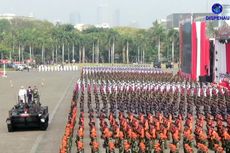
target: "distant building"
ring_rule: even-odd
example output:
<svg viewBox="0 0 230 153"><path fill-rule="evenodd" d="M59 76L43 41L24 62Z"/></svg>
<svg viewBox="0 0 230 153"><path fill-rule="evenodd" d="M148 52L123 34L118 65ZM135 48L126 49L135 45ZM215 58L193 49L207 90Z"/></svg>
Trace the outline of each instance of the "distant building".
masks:
<svg viewBox="0 0 230 153"><path fill-rule="evenodd" d="M161 19L156 21L163 26L165 29L167 25L167 20L165 19Z"/></svg>
<svg viewBox="0 0 230 153"><path fill-rule="evenodd" d="M31 16L17 16L14 14L0 14L0 20L3 19L9 20L16 19L30 20L34 20L35 18Z"/></svg>
<svg viewBox="0 0 230 153"><path fill-rule="evenodd" d="M94 27L101 28L106 28L104 29L109 28L110 28L110 25L107 23L101 23L103 24L99 24Z"/></svg>
<svg viewBox="0 0 230 153"><path fill-rule="evenodd" d="M191 14L189 13L174 13L169 15L168 15L166 20L167 20L166 26L167 24L167 29L178 28L179 26L179 22L185 19L185 18L189 18Z"/></svg>
<svg viewBox="0 0 230 153"><path fill-rule="evenodd" d="M204 21L206 18L206 16L213 16L213 13L175 13L168 15L166 21L167 29L178 28L179 28L179 25L181 21L188 19L190 19L194 21L198 20L200 21Z"/></svg>
<svg viewBox="0 0 230 153"><path fill-rule="evenodd" d="M76 29L80 31L82 31L96 26L88 24L77 24L73 27Z"/></svg>

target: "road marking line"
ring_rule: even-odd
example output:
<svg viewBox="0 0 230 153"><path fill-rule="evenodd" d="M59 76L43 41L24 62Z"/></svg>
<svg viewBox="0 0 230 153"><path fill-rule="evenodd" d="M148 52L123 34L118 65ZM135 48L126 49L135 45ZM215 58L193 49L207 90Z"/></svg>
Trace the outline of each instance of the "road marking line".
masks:
<svg viewBox="0 0 230 153"><path fill-rule="evenodd" d="M51 124L56 113L61 103L64 99L66 97L67 93L70 88L73 81L75 77L74 75L71 80L64 93L64 94L58 102L55 107L53 111L52 112L49 122L49 124ZM38 147L43 138L45 133L43 133L39 135L34 143L30 152L31 153L36 153Z"/></svg>
<svg viewBox="0 0 230 153"><path fill-rule="evenodd" d="M64 94L59 101L52 112L52 115L51 113L49 123L50 125L52 121L61 103L64 99L66 96L69 89L70 88L73 81L75 77L75 75L71 80L69 84L66 89Z"/></svg>
<svg viewBox="0 0 230 153"><path fill-rule="evenodd" d="M44 134L43 132L42 134L38 136L34 144L33 145L31 150L30 153L36 153L36 151L38 147L38 146L43 138Z"/></svg>

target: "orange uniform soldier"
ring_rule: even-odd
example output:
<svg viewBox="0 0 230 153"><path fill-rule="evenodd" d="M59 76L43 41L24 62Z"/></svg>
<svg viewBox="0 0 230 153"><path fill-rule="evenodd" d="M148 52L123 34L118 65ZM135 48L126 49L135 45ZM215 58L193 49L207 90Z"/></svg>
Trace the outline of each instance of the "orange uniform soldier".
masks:
<svg viewBox="0 0 230 153"><path fill-rule="evenodd" d="M122 140L124 139L124 135L122 131L120 131L119 134L119 139Z"/></svg>
<svg viewBox="0 0 230 153"><path fill-rule="evenodd" d="M188 146L192 146L192 142L194 138L192 134L192 131L189 129L188 129L184 131L184 140L183 140L185 144L190 145Z"/></svg>
<svg viewBox="0 0 230 153"><path fill-rule="evenodd" d="M147 130L149 129L148 119L147 121L146 119L144 129Z"/></svg>
<svg viewBox="0 0 230 153"><path fill-rule="evenodd" d="M151 129L151 134L153 139L156 139L156 129L154 128Z"/></svg>
<svg viewBox="0 0 230 153"><path fill-rule="evenodd" d="M212 142L213 140L213 143L218 144L219 144L221 139L218 134L215 130L212 130L211 136L210 137Z"/></svg>
<svg viewBox="0 0 230 153"><path fill-rule="evenodd" d="M141 152L144 153L145 153L146 149L146 148L145 144L142 140L139 145L140 149Z"/></svg>
<svg viewBox="0 0 230 153"><path fill-rule="evenodd" d="M81 140L84 136L84 131L82 127L79 128L77 134L78 132L78 136Z"/></svg>
<svg viewBox="0 0 230 153"><path fill-rule="evenodd" d="M149 140L153 137L151 135L147 130L145 133L146 138Z"/></svg>
<svg viewBox="0 0 230 153"><path fill-rule="evenodd" d="M138 135L134 132L133 131L131 137L134 141L135 140L138 138Z"/></svg>
<svg viewBox="0 0 230 153"><path fill-rule="evenodd" d="M128 130L128 137L131 138L132 138L132 129L130 127Z"/></svg>
<svg viewBox="0 0 230 153"><path fill-rule="evenodd" d="M187 144L185 144L184 147L184 152L187 153L193 153L193 150L191 146Z"/></svg>
<svg viewBox="0 0 230 153"><path fill-rule="evenodd" d="M176 145L172 144L169 145L170 151L170 153L178 153L178 150Z"/></svg>
<svg viewBox="0 0 230 153"><path fill-rule="evenodd" d="M129 153L131 148L131 147L128 141L126 139L124 142L124 149L125 153Z"/></svg>
<svg viewBox="0 0 230 153"><path fill-rule="evenodd" d="M144 128L141 128L140 134L140 138L144 139L145 135L145 131Z"/></svg>
<svg viewBox="0 0 230 153"><path fill-rule="evenodd" d="M98 153L99 151L99 143L95 141L93 141L92 144L92 152L94 153Z"/></svg>
<svg viewBox="0 0 230 153"><path fill-rule="evenodd" d="M110 141L108 144L110 153L114 152L115 150L115 146L114 142Z"/></svg>
<svg viewBox="0 0 230 153"><path fill-rule="evenodd" d="M105 138L109 138L108 139L112 137L112 132L110 131L106 131L104 134Z"/></svg>
<svg viewBox="0 0 230 153"><path fill-rule="evenodd" d="M109 131L110 130L106 127L103 131L103 135L105 138L105 136Z"/></svg>
<svg viewBox="0 0 230 153"><path fill-rule="evenodd" d="M154 146L154 149L156 153L161 153L162 149L160 143L156 143Z"/></svg>
<svg viewBox="0 0 230 153"><path fill-rule="evenodd" d="M179 141L180 140L179 137L179 132L177 128L173 134L173 144L175 144L176 145Z"/></svg>
<svg viewBox="0 0 230 153"><path fill-rule="evenodd" d="M214 146L214 151L215 149L216 153L224 153L224 150L220 145L216 144Z"/></svg>
<svg viewBox="0 0 230 153"><path fill-rule="evenodd" d="M114 138L117 138L115 139L119 138L119 135L120 131L119 127L116 127L115 132Z"/></svg>
<svg viewBox="0 0 230 153"><path fill-rule="evenodd" d="M229 135L227 129L225 129L223 133L223 138L224 136L223 141L223 145L224 147L226 152L230 152L230 133Z"/></svg>
<svg viewBox="0 0 230 153"><path fill-rule="evenodd" d="M77 140L77 147L78 153L83 152L84 152L84 146L83 142L79 140L78 142Z"/></svg>
<svg viewBox="0 0 230 153"><path fill-rule="evenodd" d="M97 136L97 131L95 125L92 125L90 131L90 135L91 139L95 139Z"/></svg>
<svg viewBox="0 0 230 153"><path fill-rule="evenodd" d="M202 131L200 131L198 139L200 140L197 142L204 144L208 143L207 142L207 138L206 134Z"/></svg>
<svg viewBox="0 0 230 153"><path fill-rule="evenodd" d="M203 153L208 153L208 147L206 145L199 143L197 145L199 151Z"/></svg>
<svg viewBox="0 0 230 153"><path fill-rule="evenodd" d="M158 120L156 123L156 130L159 131L160 131L160 122Z"/></svg>
<svg viewBox="0 0 230 153"><path fill-rule="evenodd" d="M167 141L166 142L167 138L167 135L164 133L160 133L160 140L159 140L162 150L166 148L167 148L167 143L166 145Z"/></svg>
<svg viewBox="0 0 230 153"><path fill-rule="evenodd" d="M90 136L92 139L96 139L97 135L96 131L92 130Z"/></svg>

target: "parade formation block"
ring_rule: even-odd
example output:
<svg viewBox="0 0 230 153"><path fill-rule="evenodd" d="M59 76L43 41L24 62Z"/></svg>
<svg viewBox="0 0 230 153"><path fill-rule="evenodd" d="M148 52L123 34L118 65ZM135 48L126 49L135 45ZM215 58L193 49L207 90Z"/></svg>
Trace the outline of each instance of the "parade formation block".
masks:
<svg viewBox="0 0 230 153"><path fill-rule="evenodd" d="M137 153L160 152L171 152L175 153L184 152L186 153L197 152L207 153L211 151L220 152L230 152L230 114L230 91L225 88L221 88L210 84L201 84L197 82L192 82L186 81L178 75L173 76L173 74L164 72L158 69L151 68L129 67L84 67L81 74L81 78L76 84L72 101L68 124L72 122L73 111L76 107L78 111L77 124L73 127L76 131L76 135L71 134L71 136L65 134L63 138L65 147L70 149L74 146L78 153L85 152L105 152L112 153L116 152L127 153L133 152ZM75 145L66 145L69 140L75 137ZM88 145L90 146L90 151Z"/></svg>

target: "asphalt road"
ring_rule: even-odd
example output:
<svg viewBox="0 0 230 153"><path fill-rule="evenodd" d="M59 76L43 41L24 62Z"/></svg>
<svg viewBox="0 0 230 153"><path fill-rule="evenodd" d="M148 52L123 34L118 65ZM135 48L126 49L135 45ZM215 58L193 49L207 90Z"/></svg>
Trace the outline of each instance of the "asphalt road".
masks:
<svg viewBox="0 0 230 153"><path fill-rule="evenodd" d="M7 78L0 78L0 113L1 111L0 120L0 153L55 153L59 152L59 148L61 139L64 133L64 130L66 123L70 105L70 101L72 96L72 92L74 87L74 82L76 82L79 77L79 71L74 72L13 72L9 72ZM41 99L41 104L49 106L50 122L47 131L41 131L37 130L29 131L19 131L8 133L5 120L8 116L8 111L16 104L18 91L21 85L25 86L27 88L29 85L33 87L35 84L38 88L40 93Z"/></svg>

